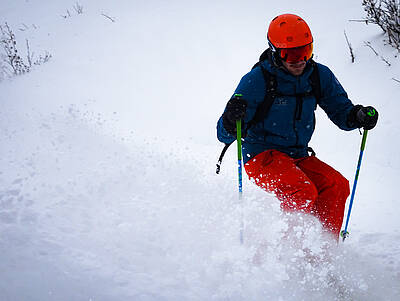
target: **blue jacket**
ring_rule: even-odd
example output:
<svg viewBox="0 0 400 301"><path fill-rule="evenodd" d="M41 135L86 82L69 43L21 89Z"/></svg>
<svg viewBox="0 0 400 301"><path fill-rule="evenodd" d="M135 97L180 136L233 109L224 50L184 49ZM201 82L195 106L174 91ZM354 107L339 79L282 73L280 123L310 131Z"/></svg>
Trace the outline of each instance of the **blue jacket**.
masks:
<svg viewBox="0 0 400 301"><path fill-rule="evenodd" d="M293 76L283 69L267 60L261 62L268 71L276 77L277 87L277 93L285 95L276 97L265 119L249 129L243 143L243 161L246 162L258 154L268 150L274 149L285 153L294 158L308 157L307 147L315 128L315 116L314 112L317 106L315 97L312 95L301 98L301 104L296 103L296 97L286 95L309 93L312 89L309 79L313 68L309 63L302 75L298 76ZM330 69L322 64L317 63L320 78L321 90L321 97L319 105L333 122L342 130L353 130L347 124L347 116L354 105L348 98L347 94ZM252 120L259 104L263 102L266 91L266 86L260 65L243 76L234 94L242 94L247 103L244 128L246 128L248 122ZM222 115L217 124L217 134L218 140L224 143L230 143L237 138L228 133L222 125Z"/></svg>

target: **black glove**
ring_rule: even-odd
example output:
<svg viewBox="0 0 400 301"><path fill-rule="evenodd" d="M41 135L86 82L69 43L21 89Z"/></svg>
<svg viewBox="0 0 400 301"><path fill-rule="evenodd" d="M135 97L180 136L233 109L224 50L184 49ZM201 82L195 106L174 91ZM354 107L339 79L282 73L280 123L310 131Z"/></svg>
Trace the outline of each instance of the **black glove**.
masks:
<svg viewBox="0 0 400 301"><path fill-rule="evenodd" d="M236 120L241 120L244 118L246 111L247 106L247 102L239 96L235 95L234 97L229 100L226 106L226 108L222 116L222 122L224 127L228 133L235 136L236 134Z"/></svg>
<svg viewBox="0 0 400 301"><path fill-rule="evenodd" d="M350 112L348 118L348 125L351 127L355 127L360 128L362 127L366 130L370 130L374 128L376 124L378 119L378 115L379 115L376 109L371 106L364 107L361 105L357 105L353 107L353 108Z"/></svg>

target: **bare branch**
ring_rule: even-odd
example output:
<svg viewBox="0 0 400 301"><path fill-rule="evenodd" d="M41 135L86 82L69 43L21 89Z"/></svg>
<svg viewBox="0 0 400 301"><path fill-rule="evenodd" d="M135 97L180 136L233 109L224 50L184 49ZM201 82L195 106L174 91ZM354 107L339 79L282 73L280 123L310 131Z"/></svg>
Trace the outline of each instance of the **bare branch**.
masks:
<svg viewBox="0 0 400 301"><path fill-rule="evenodd" d="M73 7L76 13L78 14L82 14L83 12L83 6L77 2L76 3Z"/></svg>
<svg viewBox="0 0 400 301"><path fill-rule="evenodd" d="M344 34L346 39L347 44L349 48L352 61L353 64L355 60L354 52L353 54L353 49L348 39L346 32L344 30Z"/></svg>
<svg viewBox="0 0 400 301"><path fill-rule="evenodd" d="M374 49L369 41L364 41L364 45L368 47L373 51L376 56L379 56L379 53ZM380 56L381 60L385 62L388 66L391 66L391 63L382 56Z"/></svg>
<svg viewBox="0 0 400 301"><path fill-rule="evenodd" d="M33 52L31 55L30 51L29 42L27 38L26 41L27 55L28 65L29 67L33 67L32 66Z"/></svg>
<svg viewBox="0 0 400 301"><path fill-rule="evenodd" d="M110 20L112 21L110 22L115 22L115 19L114 19L107 15L103 13L101 15L109 19Z"/></svg>
<svg viewBox="0 0 400 301"><path fill-rule="evenodd" d="M65 15L61 15L62 17L66 19L67 18L71 17L71 14L69 10L65 11L68 13Z"/></svg>
<svg viewBox="0 0 400 301"><path fill-rule="evenodd" d="M20 31L24 31L29 29L29 28L26 24L22 23L23 27L24 28L19 28Z"/></svg>
<svg viewBox="0 0 400 301"><path fill-rule="evenodd" d="M51 59L52 55L46 51L44 55L40 55L38 59L33 63L36 65L40 65L47 62Z"/></svg>
<svg viewBox="0 0 400 301"><path fill-rule="evenodd" d="M389 66L391 66L391 63L386 60L383 56L380 56L381 59Z"/></svg>
<svg viewBox="0 0 400 301"><path fill-rule="evenodd" d="M372 47L370 42L368 41L369 42L364 41L364 45L368 47L373 51L376 56L378 56L379 55L373 47Z"/></svg>
<svg viewBox="0 0 400 301"><path fill-rule="evenodd" d="M367 19L364 19L360 20L347 20L350 22L362 22L367 24L368 26L368 20Z"/></svg>

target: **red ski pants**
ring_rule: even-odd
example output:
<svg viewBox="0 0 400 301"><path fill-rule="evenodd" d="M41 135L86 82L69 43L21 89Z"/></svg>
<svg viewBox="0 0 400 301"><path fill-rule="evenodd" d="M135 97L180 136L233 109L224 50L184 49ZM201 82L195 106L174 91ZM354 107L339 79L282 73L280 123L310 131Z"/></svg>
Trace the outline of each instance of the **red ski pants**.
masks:
<svg viewBox="0 0 400 301"><path fill-rule="evenodd" d="M284 153L274 150L270 150L262 153L250 160L245 165L245 169L250 179L254 180L256 184L265 190L274 193L281 202L281 208L285 211L302 211L313 215L319 218L325 228L329 230L338 238L342 224L346 200L350 192L349 181L337 171L314 156L306 157L298 159L294 159Z"/></svg>

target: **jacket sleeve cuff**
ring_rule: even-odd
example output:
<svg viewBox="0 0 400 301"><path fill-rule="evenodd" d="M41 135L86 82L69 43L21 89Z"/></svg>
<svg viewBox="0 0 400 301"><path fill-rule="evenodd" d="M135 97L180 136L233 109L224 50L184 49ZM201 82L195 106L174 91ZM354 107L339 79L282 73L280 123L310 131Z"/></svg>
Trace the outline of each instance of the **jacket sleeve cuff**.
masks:
<svg viewBox="0 0 400 301"><path fill-rule="evenodd" d="M235 137L228 133L224 127L223 128L222 117L218 120L217 127L217 137L220 142L225 143L230 143L237 139Z"/></svg>

